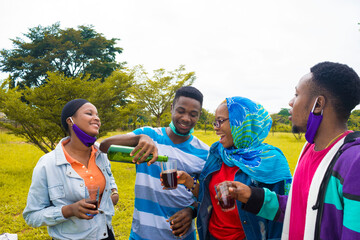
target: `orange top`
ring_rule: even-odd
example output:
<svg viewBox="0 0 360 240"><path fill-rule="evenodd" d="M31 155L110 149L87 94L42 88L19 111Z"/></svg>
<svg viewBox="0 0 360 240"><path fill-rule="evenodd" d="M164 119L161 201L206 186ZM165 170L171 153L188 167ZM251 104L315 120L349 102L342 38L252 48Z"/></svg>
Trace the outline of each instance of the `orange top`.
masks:
<svg viewBox="0 0 360 240"><path fill-rule="evenodd" d="M63 141L62 146L66 159L71 165L74 170L78 173L80 177L84 179L85 183L86 186L91 185L98 185L100 188L100 196L101 196L105 188L106 182L105 178L103 174L96 164L95 159L96 159L95 154L98 150L91 146L91 153L88 164L88 167L87 167L75 159L70 156L67 152L64 146L71 140L69 139L65 141Z"/></svg>

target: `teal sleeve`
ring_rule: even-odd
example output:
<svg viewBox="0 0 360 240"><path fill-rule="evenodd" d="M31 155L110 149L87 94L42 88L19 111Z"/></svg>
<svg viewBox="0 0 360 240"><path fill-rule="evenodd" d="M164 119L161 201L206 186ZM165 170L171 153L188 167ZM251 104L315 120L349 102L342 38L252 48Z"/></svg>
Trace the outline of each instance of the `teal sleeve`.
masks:
<svg viewBox="0 0 360 240"><path fill-rule="evenodd" d="M277 195L275 192L273 192L266 188L264 188L264 201L262 206L258 214L256 215L270 220L274 220L275 217L278 212L279 208L279 203Z"/></svg>

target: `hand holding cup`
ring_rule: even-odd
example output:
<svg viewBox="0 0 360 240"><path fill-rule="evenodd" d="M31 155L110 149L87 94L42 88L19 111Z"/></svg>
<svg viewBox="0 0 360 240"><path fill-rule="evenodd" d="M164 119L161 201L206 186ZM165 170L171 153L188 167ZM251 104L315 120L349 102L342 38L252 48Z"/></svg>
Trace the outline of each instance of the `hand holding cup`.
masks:
<svg viewBox="0 0 360 240"><path fill-rule="evenodd" d="M218 199L222 210L225 212L233 210L235 207L235 199L230 195L229 191L229 187L231 186L230 182L226 181L220 183L215 185L216 196L214 196Z"/></svg>
<svg viewBox="0 0 360 240"><path fill-rule="evenodd" d="M236 181L229 181L229 192L232 197L241 202L246 204L250 197L252 192L250 187L240 182Z"/></svg>
<svg viewBox="0 0 360 240"><path fill-rule="evenodd" d="M94 206L90 209L93 210L98 210L99 199L99 195L100 187L96 185L87 185L85 191L85 202L89 204L91 204ZM94 216L97 214L86 214L89 216Z"/></svg>

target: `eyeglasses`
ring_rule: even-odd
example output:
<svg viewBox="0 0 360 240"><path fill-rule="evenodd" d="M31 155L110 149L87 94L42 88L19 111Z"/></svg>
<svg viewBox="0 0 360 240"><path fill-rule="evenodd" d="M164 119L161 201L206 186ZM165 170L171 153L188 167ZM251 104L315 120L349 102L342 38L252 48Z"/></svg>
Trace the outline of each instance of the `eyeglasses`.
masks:
<svg viewBox="0 0 360 240"><path fill-rule="evenodd" d="M223 123L228 120L229 120L229 118L225 118L227 119L215 120L215 122L213 122L213 126L219 128L220 128Z"/></svg>

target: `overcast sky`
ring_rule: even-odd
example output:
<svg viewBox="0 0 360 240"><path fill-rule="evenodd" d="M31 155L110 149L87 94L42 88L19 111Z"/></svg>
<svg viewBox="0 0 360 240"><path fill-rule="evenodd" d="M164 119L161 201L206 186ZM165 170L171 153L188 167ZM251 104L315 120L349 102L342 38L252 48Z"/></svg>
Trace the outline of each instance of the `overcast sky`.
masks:
<svg viewBox="0 0 360 240"><path fill-rule="evenodd" d="M294 94L294 88L300 78L308 72L310 67L319 62L326 61L333 61L347 64L360 74L360 0L235 0L207 1L187 0L107 0L102 1L86 0L64 0L60 1L46 0L1 0L0 5L0 49L12 47L10 39L21 36L31 28L39 25L48 26L59 21L62 28L75 27L82 25L94 25L96 32L103 33L106 38L119 38L118 46L123 48L123 53L117 57L118 62L126 61L129 68L141 63L148 72L161 68L173 70L184 64L187 71L195 71L197 78L194 85L204 93L204 108L213 112L221 101L230 96L242 96L250 98L264 105L266 109L272 113L288 107L288 103ZM7 78L7 74L0 73L1 79Z"/></svg>

